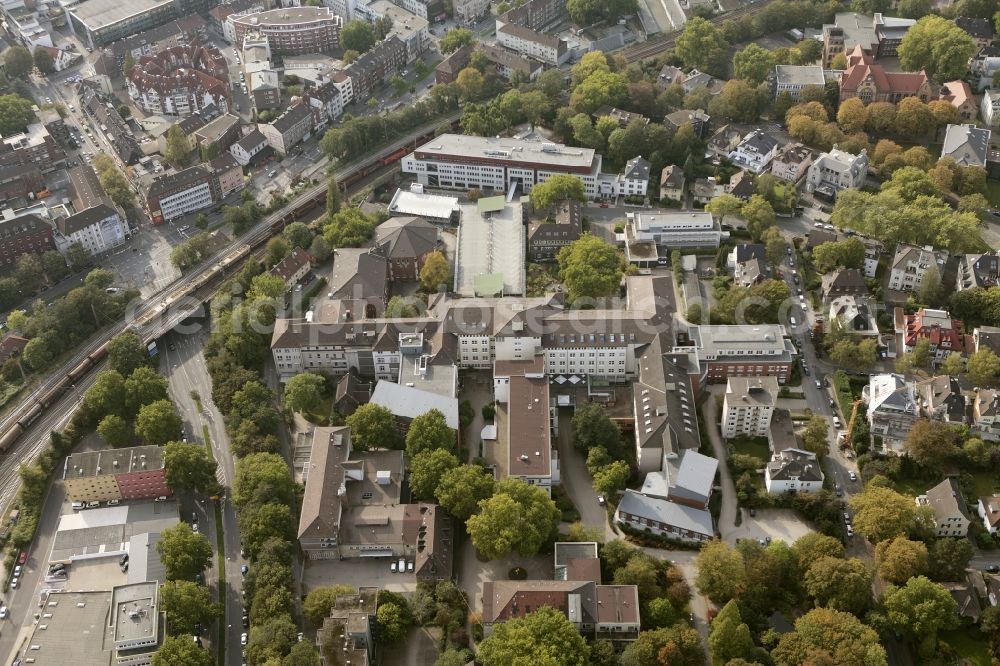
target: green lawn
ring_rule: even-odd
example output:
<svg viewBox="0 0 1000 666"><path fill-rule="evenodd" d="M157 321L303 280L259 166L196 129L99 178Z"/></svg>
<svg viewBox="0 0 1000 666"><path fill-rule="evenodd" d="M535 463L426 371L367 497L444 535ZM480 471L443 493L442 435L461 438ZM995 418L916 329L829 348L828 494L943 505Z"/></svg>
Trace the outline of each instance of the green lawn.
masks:
<svg viewBox="0 0 1000 666"><path fill-rule="evenodd" d="M981 471L974 474L974 483L975 493L977 497L991 495L995 493L1000 485L1000 481L994 475L987 471Z"/></svg>
<svg viewBox="0 0 1000 666"><path fill-rule="evenodd" d="M938 640L948 643L968 663L977 666L991 666L991 658L985 642L976 629L971 627L941 632Z"/></svg>
<svg viewBox="0 0 1000 666"><path fill-rule="evenodd" d="M902 479L893 482L893 486L898 493L912 497L916 497L925 494L928 489L937 484L919 479Z"/></svg>
<svg viewBox="0 0 1000 666"><path fill-rule="evenodd" d="M727 441L734 452L751 455L765 461L770 460L770 449L766 438L762 437L738 437Z"/></svg>

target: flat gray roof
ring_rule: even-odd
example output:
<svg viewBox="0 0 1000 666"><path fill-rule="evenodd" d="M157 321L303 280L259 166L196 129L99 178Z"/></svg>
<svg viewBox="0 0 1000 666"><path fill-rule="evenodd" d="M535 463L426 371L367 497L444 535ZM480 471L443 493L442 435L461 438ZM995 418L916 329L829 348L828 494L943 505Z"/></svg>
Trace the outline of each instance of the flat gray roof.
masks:
<svg viewBox="0 0 1000 666"><path fill-rule="evenodd" d="M89 592L54 592L49 595L47 603L40 611L43 615L35 625L28 644L28 653L35 666L65 666L68 662L85 666L110 664L111 650L107 640L112 593L108 591Z"/></svg>
<svg viewBox="0 0 1000 666"><path fill-rule="evenodd" d="M121 648L135 647L135 642L157 641L159 625L158 582L153 581L115 587L112 592L113 624L113 638L115 646Z"/></svg>
<svg viewBox="0 0 1000 666"><path fill-rule="evenodd" d="M458 417L458 402L456 398L444 396L414 387L410 387L383 380L379 380L375 387L370 402L384 406L398 416L411 419L421 415L433 409L437 409L443 413L448 427L457 430L459 426Z"/></svg>
<svg viewBox="0 0 1000 666"><path fill-rule="evenodd" d="M157 534L179 522L178 506L176 501L155 502L148 501L103 508L84 510L64 515L60 519L49 562L66 561L73 559L112 556L125 552L134 536L147 533Z"/></svg>
<svg viewBox="0 0 1000 666"><path fill-rule="evenodd" d="M650 519L675 527L709 536L714 536L714 527L711 514L708 510L700 509L653 497L649 497L632 490L626 490L618 507L619 512Z"/></svg>
<svg viewBox="0 0 1000 666"><path fill-rule="evenodd" d="M459 207L457 198L453 197L414 192L398 188L388 207L388 213L398 215L410 215L445 220L449 219Z"/></svg>
<svg viewBox="0 0 1000 666"><path fill-rule="evenodd" d="M810 85L825 86L825 79L822 67L818 65L777 65L775 69L777 83L782 84Z"/></svg>
<svg viewBox="0 0 1000 666"><path fill-rule="evenodd" d="M125 2L118 0L89 0L69 9L78 19L87 25L92 31L115 24L135 15L141 14L158 7L172 4L174 0L129 0Z"/></svg>
<svg viewBox="0 0 1000 666"><path fill-rule="evenodd" d="M519 201L504 204L503 210L482 215L477 204L461 204L461 217L458 248L456 262L456 291L466 296L473 296L476 291L476 279L481 276L496 273L502 274L504 295L521 294L525 293L525 258L524 251L526 230L522 220L523 210Z"/></svg>
<svg viewBox="0 0 1000 666"><path fill-rule="evenodd" d="M560 144L511 138L501 138L470 136L454 134L443 134L418 147L415 152L433 156L439 156L443 159L449 156L482 160L494 159L498 161L521 162L528 168L563 168L570 167L589 170L595 161L595 153L593 149L570 147Z"/></svg>

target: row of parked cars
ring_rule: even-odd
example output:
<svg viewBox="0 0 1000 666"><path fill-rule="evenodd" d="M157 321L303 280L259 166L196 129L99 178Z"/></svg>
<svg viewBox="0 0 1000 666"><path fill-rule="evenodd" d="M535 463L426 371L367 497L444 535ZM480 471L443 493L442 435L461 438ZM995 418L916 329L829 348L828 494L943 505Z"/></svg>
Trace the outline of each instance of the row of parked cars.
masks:
<svg viewBox="0 0 1000 666"><path fill-rule="evenodd" d="M103 505L101 501L91 501L87 502L75 501L71 505L72 509L75 511L86 509L98 508ZM121 503L121 499L113 499L103 503L108 506L115 506Z"/></svg>

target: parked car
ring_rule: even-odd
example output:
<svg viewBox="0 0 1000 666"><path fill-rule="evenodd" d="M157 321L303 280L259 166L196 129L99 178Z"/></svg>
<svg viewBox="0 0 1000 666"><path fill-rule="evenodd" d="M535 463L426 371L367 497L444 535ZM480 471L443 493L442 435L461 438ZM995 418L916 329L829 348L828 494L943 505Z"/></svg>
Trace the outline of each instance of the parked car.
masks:
<svg viewBox="0 0 1000 666"><path fill-rule="evenodd" d="M118 499L112 499L107 502L107 506L116 506L120 504L122 500Z"/></svg>
<svg viewBox="0 0 1000 666"><path fill-rule="evenodd" d="M1000 573L1000 565L994 564L990 564L985 567L984 570L990 573Z"/></svg>
<svg viewBox="0 0 1000 666"><path fill-rule="evenodd" d="M857 476L855 472L853 471L849 471L848 475L850 480L853 481L857 481Z"/></svg>
<svg viewBox="0 0 1000 666"><path fill-rule="evenodd" d="M397 564L397 568L400 573L404 573L406 570L406 562L404 558L400 558Z"/></svg>
<svg viewBox="0 0 1000 666"><path fill-rule="evenodd" d="M395 560L391 562L390 568L390 572L392 573L396 573L397 571L397 563Z"/></svg>
<svg viewBox="0 0 1000 666"><path fill-rule="evenodd" d="M18 564L21 565L25 564L26 561L28 556L28 552L26 550L22 550L19 554L18 559Z"/></svg>
<svg viewBox="0 0 1000 666"><path fill-rule="evenodd" d="M0 606L0 620L6 619L8 615L8 608L5 606Z"/></svg>
<svg viewBox="0 0 1000 666"><path fill-rule="evenodd" d="M86 505L82 502L78 501L74 501L71 505L72 509L76 511L77 510L79 510L84 509Z"/></svg>
<svg viewBox="0 0 1000 666"><path fill-rule="evenodd" d="M246 646L247 644L248 634L245 632L241 634L241 646Z"/></svg>

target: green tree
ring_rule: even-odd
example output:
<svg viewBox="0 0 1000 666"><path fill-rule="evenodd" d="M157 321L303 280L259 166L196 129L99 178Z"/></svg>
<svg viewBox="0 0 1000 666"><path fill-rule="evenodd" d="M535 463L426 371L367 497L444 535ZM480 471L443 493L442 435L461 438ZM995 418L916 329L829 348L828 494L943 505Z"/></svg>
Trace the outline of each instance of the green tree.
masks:
<svg viewBox="0 0 1000 666"><path fill-rule="evenodd" d="M621 666L660 666L666 664L670 666L703 666L705 659L704 649L698 632L685 624L677 624L672 627L650 631L642 631L636 640L629 644L623 652L619 662Z"/></svg>
<svg viewBox="0 0 1000 666"><path fill-rule="evenodd" d="M237 465L236 478L233 488L233 502L240 509L262 505L269 502L289 503L293 497L293 482L287 464L281 456L273 453L256 453L242 458Z"/></svg>
<svg viewBox="0 0 1000 666"><path fill-rule="evenodd" d="M523 557L534 554L554 538L561 514L554 502L543 489L515 479L507 479L497 483L494 496L480 502L480 512L467 520L467 530L477 551L488 559L500 559L513 550Z"/></svg>
<svg viewBox="0 0 1000 666"><path fill-rule="evenodd" d="M411 491L416 498L422 500L432 500L436 490L442 478L448 471L458 468L460 464L458 458L448 450L436 448L424 450L411 458L410 463L409 483Z"/></svg>
<svg viewBox="0 0 1000 666"><path fill-rule="evenodd" d="M443 54L448 54L466 45L473 43L473 34L471 30L464 28L452 28L438 43L439 50Z"/></svg>
<svg viewBox="0 0 1000 666"><path fill-rule="evenodd" d="M720 664L726 664L735 659L751 659L755 653L756 649L749 627L743 622L739 607L736 600L731 600L721 609L712 623L709 638L709 642L713 663Z"/></svg>
<svg viewBox="0 0 1000 666"><path fill-rule="evenodd" d="M805 431L802 436L805 449L814 453L821 458L829 452L829 426L825 417L816 415L809 420Z"/></svg>
<svg viewBox="0 0 1000 666"><path fill-rule="evenodd" d="M614 72L597 71L593 73L573 89L570 99L570 104L577 112L590 114L605 105L618 106L627 100L628 90L628 81L624 75Z"/></svg>
<svg viewBox="0 0 1000 666"><path fill-rule="evenodd" d="M905 18L915 19L919 19L931 13L933 8L933 4L931 0L900 0L897 8L900 15Z"/></svg>
<svg viewBox="0 0 1000 666"><path fill-rule="evenodd" d="M958 454L958 435L952 427L940 421L932 421L928 419L918 419L908 433L904 444L907 454L917 463L932 470L939 471L943 470L944 466Z"/></svg>
<svg viewBox="0 0 1000 666"><path fill-rule="evenodd" d="M520 617L516 617L495 626L492 633L479 646L476 660L484 666L509 666L533 663L548 666L587 666L590 650L581 634L561 611L546 606Z"/></svg>
<svg viewBox="0 0 1000 666"><path fill-rule="evenodd" d="M609 452L618 452L621 447L621 432L618 427L608 416L604 407L597 403L589 402L575 410L571 423L574 436L574 443L578 450L586 452L595 447L602 447Z"/></svg>
<svg viewBox="0 0 1000 666"><path fill-rule="evenodd" d="M160 539L155 546L165 568L167 580L188 580L193 581L197 575L203 572L212 558L212 549L206 537L202 534L193 532L188 523L181 522L176 525L162 530L160 534Z"/></svg>
<svg viewBox="0 0 1000 666"><path fill-rule="evenodd" d="M270 239L266 246L264 260L265 267L272 267L286 257L291 250L291 245L284 237L277 236Z"/></svg>
<svg viewBox="0 0 1000 666"><path fill-rule="evenodd" d="M205 445L180 442L170 442L164 448L164 461L167 483L173 491L185 491L204 492L212 488L217 484L216 473L216 465L209 457Z"/></svg>
<svg viewBox="0 0 1000 666"><path fill-rule="evenodd" d="M932 80L941 81L950 81L960 78L965 74L968 62L975 50L975 44L971 36L952 22L938 16L925 16L909 29L901 42L898 50L900 62L903 68L909 71L918 71L923 69Z"/></svg>
<svg viewBox="0 0 1000 666"><path fill-rule="evenodd" d="M209 587L186 580L172 580L164 583L160 591L162 607L165 614L168 631L172 634L195 634L195 625L199 624L206 628L221 616L221 605L211 599Z"/></svg>
<svg viewBox="0 0 1000 666"><path fill-rule="evenodd" d="M785 258L787 243L777 227L772 227L765 230L761 239L765 246L765 252L767 260L774 265L779 265Z"/></svg>
<svg viewBox="0 0 1000 666"><path fill-rule="evenodd" d="M973 549L969 540L964 538L938 538L930 545L927 572L936 581L963 581L966 576L966 570L973 555Z"/></svg>
<svg viewBox="0 0 1000 666"><path fill-rule="evenodd" d="M822 272L829 272L839 267L860 269L864 263L865 248L863 243L858 237L851 237L841 241L823 243L813 249L813 260L817 269Z"/></svg>
<svg viewBox="0 0 1000 666"><path fill-rule="evenodd" d="M435 251L428 254L420 271L420 283L422 288L428 292L436 292L442 287L446 287L451 273L449 264L443 252Z"/></svg>
<svg viewBox="0 0 1000 666"><path fill-rule="evenodd" d="M699 591L718 604L723 604L736 597L745 584L746 576L742 556L727 543L719 540L713 540L704 546L696 558L698 572L696 583Z"/></svg>
<svg viewBox="0 0 1000 666"><path fill-rule="evenodd" d="M455 448L456 442L455 430L449 427L443 413L436 409L432 409L416 417L411 422L405 439L407 455L411 458L415 457L420 452L437 449L451 450Z"/></svg>
<svg viewBox="0 0 1000 666"><path fill-rule="evenodd" d="M822 606L859 615L866 611L870 605L872 596L871 589L872 575L867 565L860 560L852 558L847 560L835 557L825 556L812 562L806 571L803 581L803 586L806 592L815 602L817 606Z"/></svg>
<svg viewBox="0 0 1000 666"><path fill-rule="evenodd" d="M848 503L854 513L854 526L858 533L875 543L906 534L913 525L915 516L915 506L911 499L898 493L890 488L869 486L862 492L853 496Z"/></svg>
<svg viewBox="0 0 1000 666"><path fill-rule="evenodd" d="M281 663L284 666L321 666L321 660L316 648L310 642L303 640L295 643L291 648L289 654L285 656ZM306 0L307 4L309 1L320 3L322 0Z"/></svg>
<svg viewBox="0 0 1000 666"><path fill-rule="evenodd" d="M16 94L0 95L0 134L4 135L13 134L24 131L30 123L35 122L35 116L32 101ZM15 50L20 47L13 47L5 53L5 57Z"/></svg>
<svg viewBox="0 0 1000 666"><path fill-rule="evenodd" d="M285 386L284 401L286 406L294 411L302 413L315 413L323 404L326 383L323 377L317 374L305 372L297 375L288 380Z"/></svg>
<svg viewBox="0 0 1000 666"><path fill-rule="evenodd" d="M928 565L928 550L924 543L917 541L911 541L902 535L891 540L879 542L876 547L876 564L879 575L888 582L895 583L902 583L914 576L926 574Z"/></svg>
<svg viewBox="0 0 1000 666"><path fill-rule="evenodd" d="M55 61L51 54L42 46L36 46L33 55L33 62L35 67L44 75L52 74L55 70Z"/></svg>
<svg viewBox="0 0 1000 666"><path fill-rule="evenodd" d="M557 259L561 277L565 285L568 300L573 303L579 299L596 299L612 295L619 289L622 273L621 259L616 248L599 238L588 233L560 250Z"/></svg>
<svg viewBox="0 0 1000 666"><path fill-rule="evenodd" d="M558 174L548 178L543 183L533 186L530 194L532 205L538 210L550 210L557 204L568 199L584 202L586 198L583 182L578 177L564 174Z"/></svg>
<svg viewBox="0 0 1000 666"><path fill-rule="evenodd" d="M49 283L53 284L61 280L69 271L64 258L57 250L49 250L39 256L45 277Z"/></svg>
<svg viewBox="0 0 1000 666"><path fill-rule="evenodd" d="M938 367L938 373L944 375L957 376L963 373L965 363L962 354L958 352L951 352Z"/></svg>
<svg viewBox="0 0 1000 666"><path fill-rule="evenodd" d="M113 370L106 370L98 376L94 383L85 393L83 399L83 407L96 419L100 419L109 414L123 415L125 406L125 385L121 375Z"/></svg>
<svg viewBox="0 0 1000 666"><path fill-rule="evenodd" d="M125 396L125 408L127 413L131 415L137 414L141 407L160 400L168 400L168 381L151 368L144 366L134 370L124 382Z"/></svg>
<svg viewBox="0 0 1000 666"><path fill-rule="evenodd" d="M947 589L923 576L917 576L908 580L902 587L890 587L886 592L883 600L889 622L895 630L907 636L912 640L919 642L921 654L932 655L936 645L938 631L956 628L959 622L956 603Z"/></svg>
<svg viewBox="0 0 1000 666"><path fill-rule="evenodd" d="M471 654L466 648L461 648L449 647L439 654L433 666L465 666L473 659Z"/></svg>
<svg viewBox="0 0 1000 666"><path fill-rule="evenodd" d="M845 548L841 541L833 537L816 532L811 532L795 541L791 548L792 557L796 559L799 569L803 571L807 570L812 562L824 557L843 558L845 554Z"/></svg>
<svg viewBox="0 0 1000 666"><path fill-rule="evenodd" d="M852 614L828 608L815 608L795 621L795 631L783 634L771 655L776 666L800 666L804 664L826 664L832 666L854 666L860 664L867 666L887 666L887 657L878 635L874 630L865 625Z"/></svg>
<svg viewBox="0 0 1000 666"><path fill-rule="evenodd" d="M352 445L356 450L363 451L375 448L399 448L400 438L392 412L383 406L372 403L368 403L358 408L353 414L347 417L346 422L351 428Z"/></svg>
<svg viewBox="0 0 1000 666"><path fill-rule="evenodd" d="M147 357L147 352L145 344L138 334L133 331L127 331L111 339L108 344L108 363L111 369L116 371L123 377L127 378L138 368L145 364Z"/></svg>
<svg viewBox="0 0 1000 666"><path fill-rule="evenodd" d="M54 360L56 352L52 336L46 335L30 339L25 347L22 357L27 364L33 369L37 371L41 371L47 369Z"/></svg>
<svg viewBox="0 0 1000 666"><path fill-rule="evenodd" d="M152 660L152 666L211 666L215 661L213 654L193 643L190 636L180 636L168 636L153 655Z"/></svg>
<svg viewBox="0 0 1000 666"><path fill-rule="evenodd" d="M679 58L685 65L721 77L726 74L729 46L720 29L710 22L700 17L694 17L685 24L682 35L677 38L674 50L674 55Z"/></svg>
<svg viewBox="0 0 1000 666"><path fill-rule="evenodd" d="M391 602L379 604L376 613L376 627L380 642L393 644L401 642L405 637L410 625L407 614L397 604Z"/></svg>
<svg viewBox="0 0 1000 666"><path fill-rule="evenodd" d="M240 519L240 531L242 543L250 555L255 558L263 547L270 539L277 538L286 542L294 538L294 527L290 506L283 504L267 503L262 505L254 511L244 513Z"/></svg>
<svg viewBox="0 0 1000 666"><path fill-rule="evenodd" d="M326 586L312 589L306 597L303 603L303 615L315 626L320 626L325 618L329 616L332 607L337 597L341 595L353 594L357 592L352 586L344 584Z"/></svg>
<svg viewBox="0 0 1000 666"><path fill-rule="evenodd" d="M472 67L467 67L461 71L456 79L457 89L462 100L467 102L476 100L481 98L483 94L485 86L485 80L482 74L477 70Z"/></svg>
<svg viewBox="0 0 1000 666"><path fill-rule="evenodd" d="M619 460L611 463L596 471L593 476L593 487L596 492L609 496L613 496L624 490L628 482L631 472L628 463L624 461Z"/></svg>
<svg viewBox="0 0 1000 666"><path fill-rule="evenodd" d="M332 254L332 250L323 235L316 235L313 239L309 249L308 247L310 253L317 263L323 263L329 259Z"/></svg>
<svg viewBox="0 0 1000 666"><path fill-rule="evenodd" d="M4 54L4 69L6 74L11 77L21 79L26 79L31 71L34 65L33 59L30 52L25 48L21 46L11 46Z"/></svg>
<svg viewBox="0 0 1000 666"><path fill-rule="evenodd" d="M187 167L190 161L190 145L188 139L183 130L180 126L175 124L168 129L166 136L166 145L164 156L171 165L178 169L183 169Z"/></svg>
<svg viewBox="0 0 1000 666"><path fill-rule="evenodd" d="M172 403L168 400L160 400L141 407L136 418L135 427L136 434L149 444L161 446L177 437L181 431L182 423Z"/></svg>
<svg viewBox="0 0 1000 666"><path fill-rule="evenodd" d="M748 46L735 54L733 58L733 66L735 77L746 81L752 86L756 86L766 81L769 76L773 74L776 63L773 52L752 42Z"/></svg>
<svg viewBox="0 0 1000 666"><path fill-rule="evenodd" d="M489 472L479 465L462 465L447 471L441 476L435 492L438 503L457 519L463 521L469 518L478 508L480 502L493 495L495 483L493 477Z"/></svg>
<svg viewBox="0 0 1000 666"><path fill-rule="evenodd" d="M678 618L678 613L668 598L662 597L651 599L647 604L642 613L642 618L643 626L650 628L661 628L668 627L676 623Z"/></svg>
<svg viewBox="0 0 1000 666"><path fill-rule="evenodd" d="M1000 373L1000 358L990 349L982 348L971 355L967 361L966 368L968 380L978 387L988 387L995 384Z"/></svg>
<svg viewBox="0 0 1000 666"><path fill-rule="evenodd" d="M293 248L300 248L308 251L313 239L313 235L308 226L301 222L294 222L284 229L283 236Z"/></svg>
<svg viewBox="0 0 1000 666"><path fill-rule="evenodd" d="M773 209L770 203L764 198L759 195L755 194L743 205L740 212L747 222L747 229L753 239L757 240L761 239L765 230L775 224L776 217Z"/></svg>
<svg viewBox="0 0 1000 666"><path fill-rule="evenodd" d="M356 51L360 53L365 53L375 44L376 38L375 32L372 25L366 21L362 20L353 20L346 23L340 31L340 41L342 48Z"/></svg>
<svg viewBox="0 0 1000 666"><path fill-rule="evenodd" d="M18 258L14 275L16 279L21 286L22 292L35 292L41 287L44 280L44 271L40 260L37 255L25 253Z"/></svg>
<svg viewBox="0 0 1000 666"><path fill-rule="evenodd" d="M107 414L99 423L97 427L97 431L101 438L111 446L117 448L127 446L131 440L132 434L127 422L120 416L116 414Z"/></svg>
<svg viewBox="0 0 1000 666"><path fill-rule="evenodd" d="M743 207L743 202L739 199L732 195L727 193L715 197L706 204L705 209L720 218L720 223L724 223L727 216L739 215Z"/></svg>

